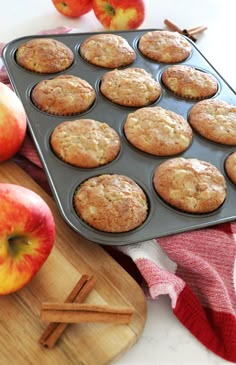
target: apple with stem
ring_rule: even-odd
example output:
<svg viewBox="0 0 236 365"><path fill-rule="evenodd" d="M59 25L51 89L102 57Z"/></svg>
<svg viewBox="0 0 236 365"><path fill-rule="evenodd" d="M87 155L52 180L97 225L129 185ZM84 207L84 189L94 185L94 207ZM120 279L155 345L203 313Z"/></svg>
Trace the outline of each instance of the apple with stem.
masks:
<svg viewBox="0 0 236 365"><path fill-rule="evenodd" d="M26 132L27 124L26 114L23 106L20 100L16 94L6 85L0 82L0 162L7 160L14 156L21 146L25 137Z"/></svg>
<svg viewBox="0 0 236 365"><path fill-rule="evenodd" d="M31 190L17 184L0 183L0 277L0 295L4 295L15 292L24 287L32 279L42 266L48 257L53 247L55 238L55 224L53 215L49 207L43 199L36 193Z"/></svg>
<svg viewBox="0 0 236 365"><path fill-rule="evenodd" d="M87 13L92 10L92 0L52 0L53 5L54 5L58 12L65 16L72 18L76 18L81 16Z"/></svg>
<svg viewBox="0 0 236 365"><path fill-rule="evenodd" d="M94 13L97 18L104 27L105 29L112 30L127 30L136 29L143 23L145 16L145 6L143 0L93 0L93 7Z"/></svg>

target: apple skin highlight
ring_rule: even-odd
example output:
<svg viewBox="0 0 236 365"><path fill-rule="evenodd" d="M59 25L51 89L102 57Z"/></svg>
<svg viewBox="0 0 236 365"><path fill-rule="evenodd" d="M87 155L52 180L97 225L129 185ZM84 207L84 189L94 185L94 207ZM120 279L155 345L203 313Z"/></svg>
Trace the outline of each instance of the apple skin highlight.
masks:
<svg viewBox="0 0 236 365"><path fill-rule="evenodd" d="M48 257L53 247L55 238L55 224L53 215L50 209L44 200L39 195L28 189L14 184L0 183L0 282L0 295L4 295L12 293L24 287L36 274L40 269Z"/></svg>
<svg viewBox="0 0 236 365"><path fill-rule="evenodd" d="M10 88L4 84L0 82L0 162L7 160L14 156L21 146L25 137L26 133L27 123L25 111L21 102L17 95Z"/></svg>
<svg viewBox="0 0 236 365"><path fill-rule="evenodd" d="M145 16L145 6L143 0L121 0L123 1L115 0L93 0L93 7L94 13L97 18L106 30L129 30L136 29L143 23Z"/></svg>

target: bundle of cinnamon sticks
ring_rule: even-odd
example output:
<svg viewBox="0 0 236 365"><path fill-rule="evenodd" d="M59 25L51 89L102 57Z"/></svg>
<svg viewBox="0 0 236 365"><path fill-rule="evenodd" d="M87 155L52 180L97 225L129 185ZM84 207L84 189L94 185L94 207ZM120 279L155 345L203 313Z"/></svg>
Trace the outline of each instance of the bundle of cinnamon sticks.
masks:
<svg viewBox="0 0 236 365"><path fill-rule="evenodd" d="M54 346L70 323L101 322L110 322L126 324L130 323L134 312L134 308L122 306L97 305L87 304L81 304L83 302L94 287L96 283L96 278L93 276L89 276L84 274L73 289L66 299L64 303L42 303L40 318L41 320L50 322L40 338L39 343L46 347L51 348Z"/></svg>
<svg viewBox="0 0 236 365"><path fill-rule="evenodd" d="M193 27L188 29L184 29L182 30L176 25L172 22L165 18L164 23L167 27L169 29L173 31L175 31L181 34L186 36L195 42L197 39L193 36L195 36L203 32L207 29L207 27L202 25L200 26Z"/></svg>

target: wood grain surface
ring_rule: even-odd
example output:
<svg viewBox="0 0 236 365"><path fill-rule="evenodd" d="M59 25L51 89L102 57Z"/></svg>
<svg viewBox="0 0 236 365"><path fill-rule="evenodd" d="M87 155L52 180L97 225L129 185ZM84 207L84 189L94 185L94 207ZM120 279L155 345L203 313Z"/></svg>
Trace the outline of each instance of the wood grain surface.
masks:
<svg viewBox="0 0 236 365"><path fill-rule="evenodd" d="M47 203L53 212L57 227L55 244L51 254L41 269L29 284L16 293L0 297L0 364L25 365L99 365L112 363L136 343L140 336L144 327L146 319L146 300L143 292L134 279L99 245L82 238L67 225L61 217L53 200L20 168L13 161L8 161L0 165L0 182L6 182L24 186L38 193ZM97 279L96 285L87 298L85 302L98 305L129 306L135 307L135 312L130 324L100 323L90 323L70 324L56 345L52 349L44 348L38 341L42 333L48 324L40 321L40 310L42 302L63 302L82 275L83 274L94 275Z"/></svg>

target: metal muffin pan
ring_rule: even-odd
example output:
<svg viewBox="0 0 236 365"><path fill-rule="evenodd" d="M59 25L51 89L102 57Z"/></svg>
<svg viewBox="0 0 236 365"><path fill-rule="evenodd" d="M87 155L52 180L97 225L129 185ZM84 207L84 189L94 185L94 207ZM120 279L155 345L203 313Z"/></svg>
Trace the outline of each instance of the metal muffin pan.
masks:
<svg viewBox="0 0 236 365"><path fill-rule="evenodd" d="M22 101L27 115L29 128L48 178L56 203L63 218L74 230L89 240L105 245L124 245L191 230L197 229L236 219L236 187L228 178L223 166L225 159L236 147L223 145L212 142L200 136L193 129L193 142L187 150L177 156L165 157L158 157L139 151L126 140L123 130L123 126L128 113L133 112L136 108L119 106L109 101L100 94L99 87L100 81L103 74L111 70L95 66L84 61L79 54L79 47L82 42L94 33L76 33L63 35L35 35L16 39L6 45L3 52L3 58L10 80L15 91ZM88 178L102 174L113 174L113 173L126 175L138 183L146 193L149 203L149 213L145 222L139 227L134 230L123 233L110 233L99 231L90 227L77 216L73 206L73 196L77 187ZM179 211L169 206L159 198L154 189L152 181L154 172L158 165L168 159L180 156L187 158L196 158L210 162L220 170L225 177L227 185L227 197L224 203L217 211L207 214L195 215ZM107 165L91 169L77 168L64 163L55 156L50 147L49 138L54 128L63 121L80 119L89 118L107 123L117 131L121 140L121 149L117 158ZM96 90L97 96L94 104L87 112L71 117L63 117L53 116L39 110L34 106L31 100L31 90L39 81L55 77L60 74L71 74L87 80ZM23 69L15 62L15 53L19 45L29 40L44 37L58 39L72 49L74 56L74 63L65 71L55 74L37 74ZM161 97L151 106L160 106L178 113L187 119L189 110L196 102L177 97L167 90L161 82L161 75L164 69L170 65L152 61L142 55L138 49L138 41L141 36L152 29L114 32L126 39L136 52L136 60L130 65L125 67L139 67L144 69L160 82L162 87ZM214 97L236 105L236 96L233 90L197 48L191 40L192 52L189 58L180 63L188 65L212 74L218 82L218 92Z"/></svg>

